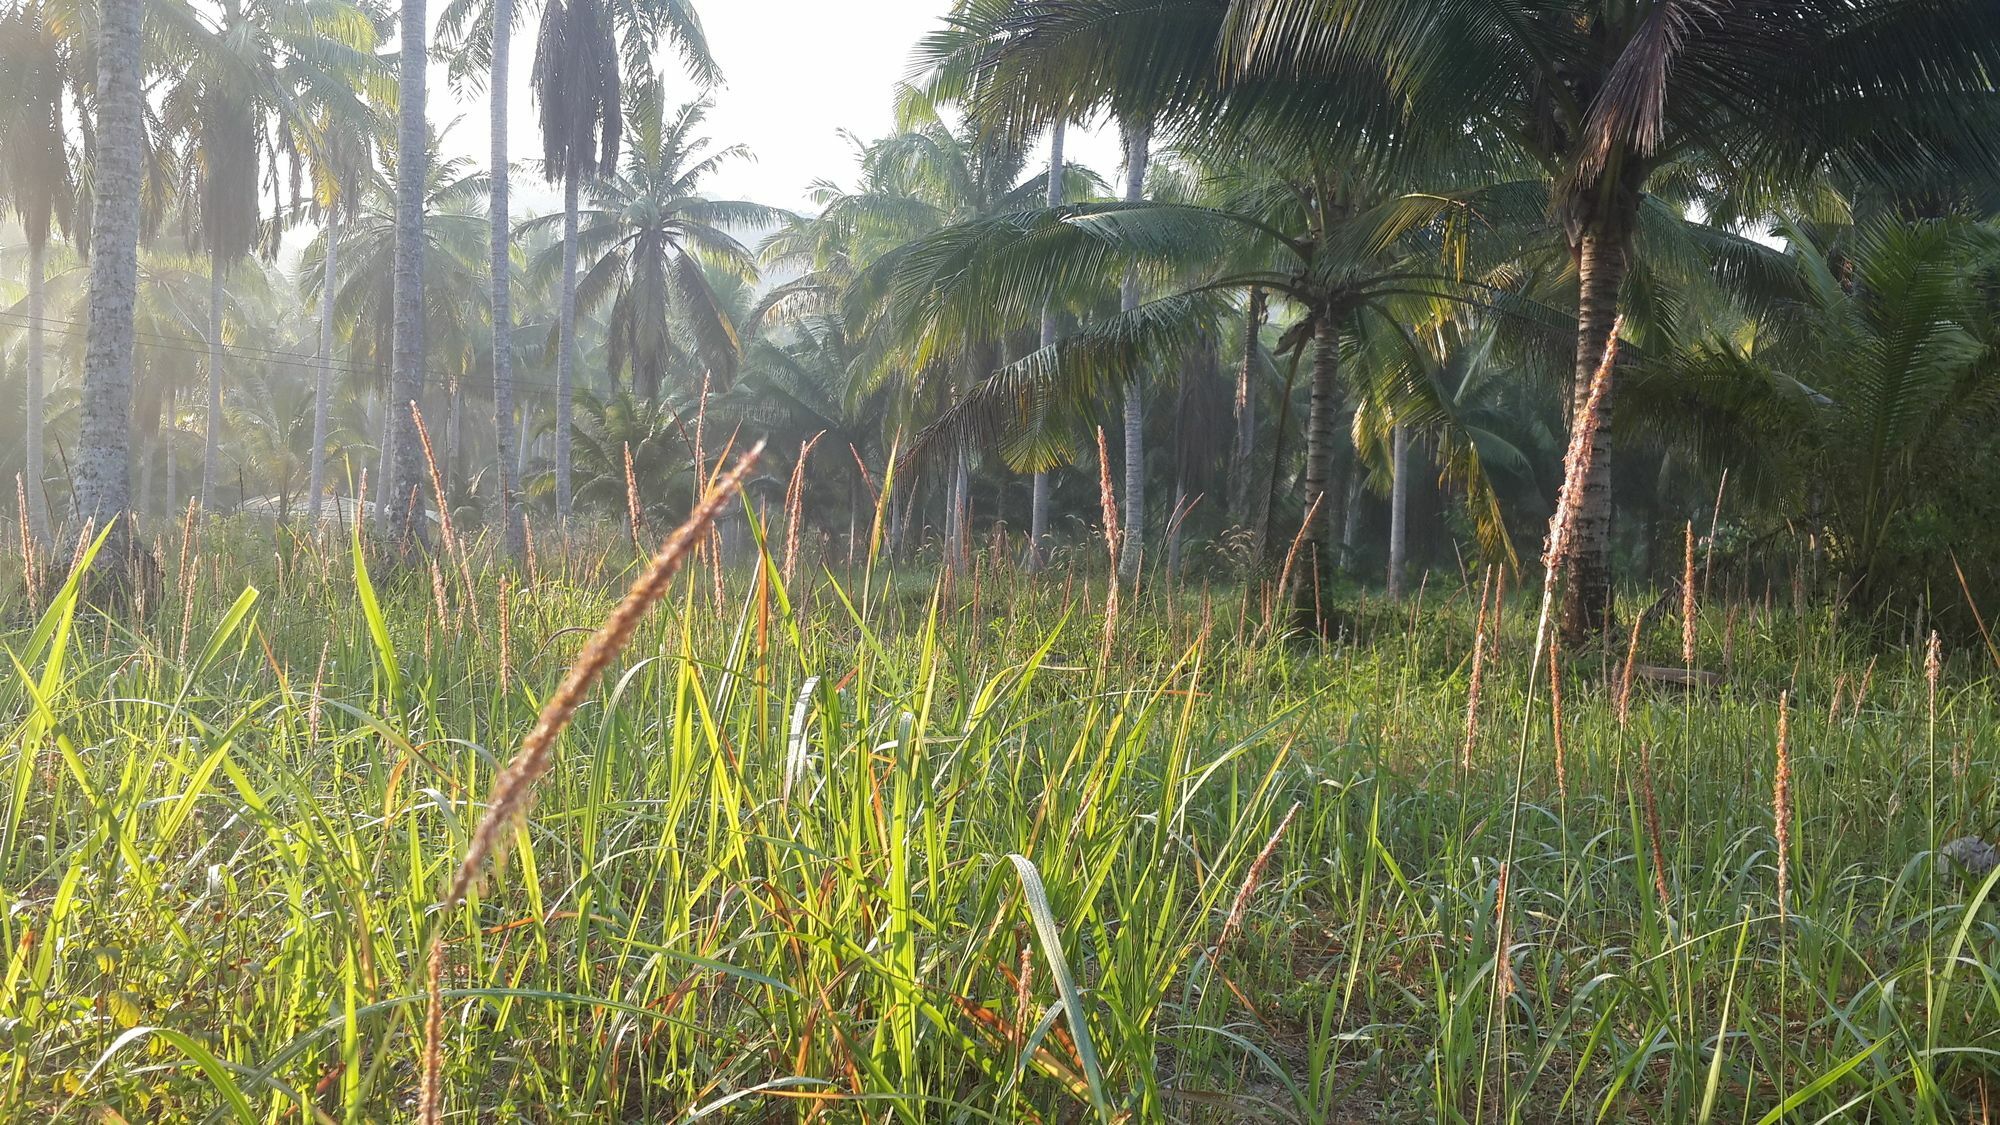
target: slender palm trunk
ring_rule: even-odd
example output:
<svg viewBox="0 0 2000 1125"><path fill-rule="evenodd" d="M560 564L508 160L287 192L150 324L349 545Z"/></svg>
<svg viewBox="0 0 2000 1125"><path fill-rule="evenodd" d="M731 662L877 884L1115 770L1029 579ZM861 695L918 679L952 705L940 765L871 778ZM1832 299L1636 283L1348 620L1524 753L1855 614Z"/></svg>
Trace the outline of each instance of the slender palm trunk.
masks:
<svg viewBox="0 0 2000 1125"><path fill-rule="evenodd" d="M48 518L43 486L45 475L42 429L45 402L44 351L44 326L46 231L41 237L30 239L27 305L27 358L24 451L24 483L28 522L24 532L37 551L46 549L49 543Z"/></svg>
<svg viewBox="0 0 2000 1125"><path fill-rule="evenodd" d="M462 454L464 406L464 387L462 379L454 379L448 396L444 460L441 467L447 498L451 497L456 484L462 480Z"/></svg>
<svg viewBox="0 0 2000 1125"><path fill-rule="evenodd" d="M1406 426L1396 425L1392 437L1392 475L1387 592L1392 601L1402 597L1407 556L1407 510L1408 506L1410 437Z"/></svg>
<svg viewBox="0 0 2000 1125"><path fill-rule="evenodd" d="M386 536L389 526L389 508L388 497L390 492L393 449L396 433L390 412L391 392L385 390L381 400L381 411L377 431L379 435L377 463L371 485L371 497L375 507L375 524L378 532Z"/></svg>
<svg viewBox="0 0 2000 1125"><path fill-rule="evenodd" d="M1302 533L1303 545L1293 577L1300 583L1301 605L1309 612L1313 611L1313 583L1329 576L1322 565L1323 547L1330 546L1328 527L1338 526L1328 507L1339 499L1329 494L1335 468L1339 410L1339 367L1338 328L1326 312L1317 314L1312 362L1304 487L1306 520Z"/></svg>
<svg viewBox="0 0 2000 1125"><path fill-rule="evenodd" d="M201 507L206 513L217 510L214 497L219 469L221 414L221 391L223 379L223 347L221 334L225 263L218 251L211 249L209 286L207 360L207 401L201 491Z"/></svg>
<svg viewBox="0 0 2000 1125"><path fill-rule="evenodd" d="M517 436L514 423L511 360L511 268L509 211L508 90L513 0L493 0L489 89L490 117L490 252L493 386L496 433L496 483L504 551L517 558L523 549L516 493L518 479L513 464Z"/></svg>
<svg viewBox="0 0 2000 1125"><path fill-rule="evenodd" d="M335 207L329 211L325 235L320 321L319 353L315 376L314 417L312 444L310 448L306 516L309 527L316 534L321 516L330 410L330 386L335 342L333 320L340 227L339 209L337 200Z"/></svg>
<svg viewBox="0 0 2000 1125"><path fill-rule="evenodd" d="M144 440L139 458L137 493L132 507L136 518L144 518L150 514L153 488L154 464L159 443L157 431Z"/></svg>
<svg viewBox="0 0 2000 1125"><path fill-rule="evenodd" d="M1052 493L1050 478L1047 471L1037 471L1033 477L1030 520L1030 544L1028 564L1031 571L1039 571L1046 563L1049 507ZM1063 203L1065 122L1059 121L1053 127L1050 142L1050 157L1051 163L1046 195L1048 207L1055 208ZM1040 329L1040 346L1045 349L1055 345L1057 334L1057 323L1054 310L1045 305L1042 313Z"/></svg>
<svg viewBox="0 0 2000 1125"><path fill-rule="evenodd" d="M1351 571L1354 565L1358 537L1361 495L1363 484L1360 473L1350 473L1341 527L1338 564L1343 572Z"/></svg>
<svg viewBox="0 0 2000 1125"><path fill-rule="evenodd" d="M1574 506L1573 549L1565 567L1562 630L1565 645L1574 651L1602 635L1610 618L1612 592L1610 566L1611 484L1611 387L1608 382L1599 404L1596 443ZM1572 426L1582 424L1581 414L1588 399L1589 386L1603 359L1617 315L1619 294L1628 265L1626 252L1621 243L1598 232L1585 232L1577 248L1579 278L1578 335L1572 402Z"/></svg>
<svg viewBox="0 0 2000 1125"><path fill-rule="evenodd" d="M391 440L390 478L381 498L389 505L389 527L394 541L425 542L421 498L426 476L410 404L421 400L424 384L423 211L427 164L425 4L422 0L404 0L401 10L395 232L393 267L395 281L391 388L386 428ZM413 506L409 499L414 491L420 499Z"/></svg>
<svg viewBox="0 0 2000 1125"><path fill-rule="evenodd" d="M1251 507L1253 487L1253 448L1256 428L1253 377L1255 355L1265 310L1265 295L1261 288L1251 288L1245 312L1243 338L1243 355L1237 374L1234 402L1235 434L1229 470L1229 521L1237 528L1249 528L1252 518Z"/></svg>
<svg viewBox="0 0 2000 1125"><path fill-rule="evenodd" d="M165 510L170 514L178 513L180 509L178 490L177 393L176 388L169 384L164 393L162 430L160 443L165 463L164 504Z"/></svg>
<svg viewBox="0 0 2000 1125"><path fill-rule="evenodd" d="M131 542L125 516L129 507L130 439L142 147L141 40L142 0L101 0L98 36L98 74L95 101L91 269L83 378L82 431L74 466L76 514L100 529L118 520L106 548L111 559L127 558Z"/></svg>
<svg viewBox="0 0 2000 1125"><path fill-rule="evenodd" d="M1125 387L1123 406L1124 438L1124 539L1119 555L1119 574L1122 579L1136 580L1140 571L1145 539L1145 487L1143 388L1139 380L1135 379ZM1125 202L1140 202L1143 198L1144 180L1149 157L1151 129L1147 123L1130 123L1125 126L1126 169ZM1139 281L1136 269L1128 269L1121 285L1121 310L1129 312L1140 305Z"/></svg>
<svg viewBox="0 0 2000 1125"><path fill-rule="evenodd" d="M955 451L952 484L949 494L950 507L946 519L947 538L946 551L947 564L956 571L968 568L970 560L969 537L969 451L962 445Z"/></svg>
<svg viewBox="0 0 2000 1125"><path fill-rule="evenodd" d="M561 289L559 300L559 345L557 365L555 455L556 499L559 520L566 524L571 516L572 494L571 468L573 373L575 341L578 199L581 172L572 156L564 177L565 200Z"/></svg>

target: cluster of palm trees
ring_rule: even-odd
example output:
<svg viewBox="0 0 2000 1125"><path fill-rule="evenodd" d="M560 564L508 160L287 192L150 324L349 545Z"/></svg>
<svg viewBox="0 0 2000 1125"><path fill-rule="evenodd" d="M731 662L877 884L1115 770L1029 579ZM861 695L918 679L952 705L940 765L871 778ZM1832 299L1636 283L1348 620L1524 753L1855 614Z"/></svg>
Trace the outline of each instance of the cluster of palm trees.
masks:
<svg viewBox="0 0 2000 1125"><path fill-rule="evenodd" d="M1415 563L1469 549L1506 563L1536 548L1593 375L1609 378L1563 581L1565 632L1580 642L1606 626L1616 557L1644 564L1693 519L1748 568L1790 551L1878 605L2000 532L1982 513L1997 464L1982 437L1996 401L2000 22L1970 0L960 0L918 48L921 79L897 88L897 131L855 146L852 179L815 185L812 215L705 197L703 179L742 152L701 136L715 62L687 0L543 0L531 68L543 144L537 173L562 190L560 213L512 215L507 90L517 12L512 0L449 0L432 31L421 3L383 11L370 0L153 0L12 0L0 16L0 193L24 234L23 291L0 315L18 377L25 535L48 542L52 512L80 522L175 509L186 435L203 438L195 497L212 511L271 495L282 519L363 489L401 540L421 539L429 484L416 419L443 417L451 500L517 544L523 513L625 512L627 466L665 519L731 429L754 429L827 470L804 475L807 518L831 539L865 537L886 477L890 543L964 565L983 529L1024 531L1009 548L1037 567L1098 511L1095 426L1117 435L1121 576L1182 571L1195 541L1219 564L1279 565L1313 593L1366 570L1399 593ZM451 59L451 81L490 99L492 151L484 170L440 157L426 112L425 61L433 47ZM1066 127L1114 125L1125 149L1117 184L1063 160ZM271 265L292 229L311 228L295 279ZM50 382L51 340L79 377ZM491 426L465 417L467 400L491 403ZM1739 517L1717 515L1726 479Z"/></svg>

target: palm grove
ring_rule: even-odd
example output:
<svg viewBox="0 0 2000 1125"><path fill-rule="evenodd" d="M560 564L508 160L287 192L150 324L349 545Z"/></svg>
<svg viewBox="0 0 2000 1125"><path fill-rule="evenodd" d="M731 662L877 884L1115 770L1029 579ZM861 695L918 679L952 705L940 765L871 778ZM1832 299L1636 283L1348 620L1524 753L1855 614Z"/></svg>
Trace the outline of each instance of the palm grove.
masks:
<svg viewBox="0 0 2000 1125"><path fill-rule="evenodd" d="M704 179L743 152L705 137L703 90L721 79L694 10L681 0L375 6L372 0L10 1L0 20L0 195L11 214L0 313L0 473L16 480L23 541L54 553L87 528L147 529L188 507L312 524L360 512L404 544L425 538L435 462L452 520L516 551L533 526L675 519L732 434L770 436L769 498L805 458L803 514L831 561L882 526L891 549L963 567L979 552L1032 567L1097 547L1099 427L1117 468L1117 570L1127 581L1285 572L1305 624L1327 628L1343 585L1378 581L1400 595L1426 567L1516 562L1538 550L1593 375L1607 375L1563 580L1565 636L1588 640L1607 625L1616 579L1674 571L1690 524L1745 591L1791 584L1881 610L2000 591L2000 457L1986 435L2000 398L2000 179L1995 179L2000 19L1958 0L963 0L916 49L891 136L854 140L855 163L815 185L813 214L709 197ZM425 57L491 108L491 153L483 168L439 154ZM542 152L508 152L508 75L529 64ZM1065 128L1115 127L1124 165L1096 172L1062 160ZM549 184L562 208L530 217L509 207L522 178Z"/></svg>

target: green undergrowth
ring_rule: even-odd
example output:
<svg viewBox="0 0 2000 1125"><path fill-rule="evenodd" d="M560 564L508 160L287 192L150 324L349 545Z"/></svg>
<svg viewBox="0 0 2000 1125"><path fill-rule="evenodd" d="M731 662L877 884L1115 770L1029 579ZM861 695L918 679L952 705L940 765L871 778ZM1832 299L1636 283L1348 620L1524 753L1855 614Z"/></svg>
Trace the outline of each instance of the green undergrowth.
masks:
<svg viewBox="0 0 2000 1125"><path fill-rule="evenodd" d="M422 1046L424 947L435 931L447 939L446 1110L450 1120L1043 1121L1965 1121L2000 1099L2000 917L1986 883L1932 863L1940 842L1996 832L1994 704L1985 652L1954 653L1932 711L1921 651L1877 647L1832 619L1749 604L1703 606L1699 662L1723 681L1696 691L1640 685L1622 725L1609 677L1625 654L1580 654L1565 667L1560 786L1545 667L1531 669L1535 603L1507 600L1467 743L1475 582L1433 577L1420 604L1344 598L1350 641L1308 644L1269 626L1269 595L1237 586L1129 590L1107 645L1102 573L1019 574L1003 562L945 582L928 570L695 567L652 615L565 735L536 805L478 895L458 909L435 906L492 780L635 565L628 546L543 554L533 571L481 560L400 567L219 528L145 598L107 617L64 591L0 591L0 896L0 1104L13 1119L379 1121L411 1113ZM1779 904L1772 795L1780 693L1790 693L1790 901ZM1641 663L1678 664L1680 629L1671 619L1643 638Z"/></svg>

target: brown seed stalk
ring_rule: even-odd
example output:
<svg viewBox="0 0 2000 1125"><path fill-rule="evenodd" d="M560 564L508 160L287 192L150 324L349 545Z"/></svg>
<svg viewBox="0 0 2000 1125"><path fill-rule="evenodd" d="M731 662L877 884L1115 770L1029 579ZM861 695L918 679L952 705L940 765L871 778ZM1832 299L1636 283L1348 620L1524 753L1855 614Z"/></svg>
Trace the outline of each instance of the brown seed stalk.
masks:
<svg viewBox="0 0 2000 1125"><path fill-rule="evenodd" d="M1642 743L1640 750L1640 778L1643 809L1646 821L1656 893L1663 911L1669 910L1670 897L1665 876L1665 865L1662 843L1663 834L1659 817L1650 763L1650 745Z"/></svg>
<svg viewBox="0 0 2000 1125"><path fill-rule="evenodd" d="M1564 730L1564 707L1563 680L1561 668L1561 646L1559 636L1552 635L1550 639L1549 656L1551 719L1553 737L1554 767L1559 796L1563 802L1567 802L1566 749Z"/></svg>
<svg viewBox="0 0 2000 1125"><path fill-rule="evenodd" d="M666 539L624 597L582 649L562 683L545 704L536 723L512 759L496 778L488 803L440 905L447 908L460 903L471 890L511 824L529 810L537 783L549 768L556 741L607 666L627 644L644 616L667 592L675 573L749 474L763 448L761 441L713 484L685 523ZM441 927L433 933L427 979L429 1005L420 1100L420 1120L431 1125L441 1120L441 1064L443 935Z"/></svg>
<svg viewBox="0 0 2000 1125"><path fill-rule="evenodd" d="M1682 600L1682 652L1684 666L1691 671L1695 668L1697 640L1697 603L1695 577L1695 539L1692 522L1686 523Z"/></svg>
<svg viewBox="0 0 2000 1125"><path fill-rule="evenodd" d="M1646 615L1642 612L1634 615L1625 659L1619 680L1619 691L1616 708L1619 725L1622 731L1628 724L1637 653L1641 630Z"/></svg>
<svg viewBox="0 0 2000 1125"><path fill-rule="evenodd" d="M1260 882L1265 868L1284 834L1302 807L1301 802L1294 802L1271 836L1250 865L1235 897L1221 933L1214 948L1214 957L1218 958L1232 936L1240 929L1249 902Z"/></svg>
<svg viewBox="0 0 2000 1125"><path fill-rule="evenodd" d="M1098 427L1096 432L1100 470L1100 499L1105 540L1110 560L1110 572L1104 621L1103 654L1107 664L1116 627L1119 605L1119 581L1117 572L1119 545L1118 512L1110 465L1106 435L1102 427Z"/></svg>
<svg viewBox="0 0 2000 1125"><path fill-rule="evenodd" d="M1774 772L1772 804L1776 850L1776 878L1778 911L1781 919L1788 917L1789 858L1791 838L1791 803L1790 792L1791 770L1789 747L1789 692L1780 695L1777 726L1776 761Z"/></svg>
<svg viewBox="0 0 2000 1125"><path fill-rule="evenodd" d="M628 524L635 551L643 553L643 524L640 499L631 447L628 441L623 444L623 462L626 490L625 498L628 510Z"/></svg>

